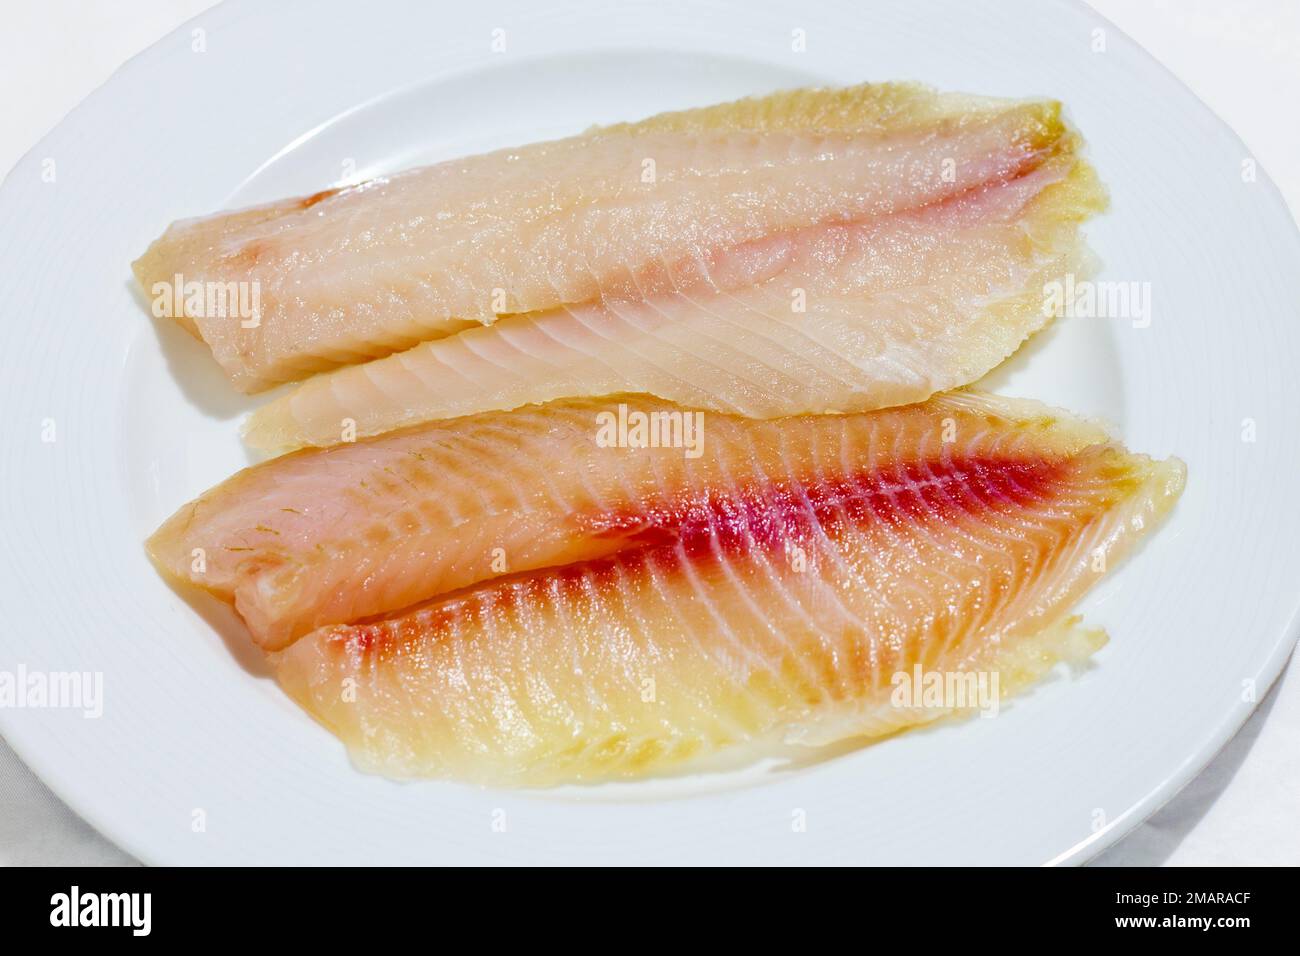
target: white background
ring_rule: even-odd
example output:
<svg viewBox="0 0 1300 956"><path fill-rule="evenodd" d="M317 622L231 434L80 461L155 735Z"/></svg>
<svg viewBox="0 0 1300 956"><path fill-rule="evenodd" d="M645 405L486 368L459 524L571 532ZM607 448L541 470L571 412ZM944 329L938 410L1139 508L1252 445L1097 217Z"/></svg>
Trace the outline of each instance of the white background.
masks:
<svg viewBox="0 0 1300 956"><path fill-rule="evenodd" d="M1284 193L1294 214L1300 207L1300 125L1295 122L1295 103L1300 93L1300 4L1292 0L1092 0L1092 5L1162 61L1239 133ZM1300 798L1300 680L1294 660L1252 719L1209 768L1158 814L1095 862L1100 865L1155 864L1300 864L1300 829L1294 822ZM1 0L0 13L6 28L0 35L0 89L4 90L4 117L0 127L0 169L8 169L86 95L106 80L116 67L179 24L214 4L209 0L134 0L110 4L97 0ZM132 861L67 810L0 742L0 864L120 864Z"/></svg>

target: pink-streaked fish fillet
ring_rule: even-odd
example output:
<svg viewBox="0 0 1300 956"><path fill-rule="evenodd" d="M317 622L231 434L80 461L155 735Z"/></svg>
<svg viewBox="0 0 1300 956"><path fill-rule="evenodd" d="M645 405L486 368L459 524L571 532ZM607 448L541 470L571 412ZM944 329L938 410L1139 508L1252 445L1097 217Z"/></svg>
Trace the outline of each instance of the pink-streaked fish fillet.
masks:
<svg viewBox="0 0 1300 956"><path fill-rule="evenodd" d="M1104 205L1104 195L1089 165L1063 153L1016 179L895 216L782 233L679 268L665 270L599 302L513 317L420 345L394 356L320 375L254 413L244 431L249 445L267 451L335 443L352 434L373 435L409 424L577 396L639 391L694 407L764 418L804 413L861 411L924 400L935 392L967 384L999 364L1048 319L1042 304L1045 284L1089 267L1077 225Z"/></svg>
<svg viewBox="0 0 1300 956"><path fill-rule="evenodd" d="M705 453L693 462L657 451L603 448L581 462L591 472L646 473L654 478L621 503L573 502L574 525L597 537L611 532L619 544L612 554L489 581L382 621L322 628L272 657L286 692L346 743L359 767L397 777L452 776L493 784L540 785L643 775L740 745L775 740L811 745L887 734L962 709L961 700L898 696L898 675L997 675L1001 694L1018 688L1062 660L1086 658L1106 640L1068 616L1074 602L1167 512L1182 490L1184 466L1127 453L1099 429L1034 403L955 392L924 404L863 414L762 421L707 415ZM503 465L526 487L544 487L553 461L521 454Z"/></svg>
<svg viewBox="0 0 1300 956"><path fill-rule="evenodd" d="M263 207L174 223L133 266L146 295L181 280L248 291L253 316L209 314L210 306L178 296L175 317L204 341L236 387L248 393L330 368L375 358L514 314L596 302L739 247L814 226L880 220L1014 180L1076 146L1055 102L1019 102L937 93L918 86L885 84L834 90L804 90L659 116L563 139L449 162Z"/></svg>
<svg viewBox="0 0 1300 956"><path fill-rule="evenodd" d="M588 527L587 516L646 508L664 482L720 481L719 467L748 449L750 425L729 417L709 416L706 457L696 415L643 397L578 400L434 423L367 440L283 456L244 470L178 510L147 542L152 559L169 578L202 588L234 605L258 644L273 650L322 625L355 621L414 605L435 595L507 573L579 561L611 553L641 532L635 527ZM662 414L683 447L649 449L639 454L607 448L599 441L604 416L618 414L620 404L627 414ZM771 444L754 461L755 466L780 468L780 448Z"/></svg>

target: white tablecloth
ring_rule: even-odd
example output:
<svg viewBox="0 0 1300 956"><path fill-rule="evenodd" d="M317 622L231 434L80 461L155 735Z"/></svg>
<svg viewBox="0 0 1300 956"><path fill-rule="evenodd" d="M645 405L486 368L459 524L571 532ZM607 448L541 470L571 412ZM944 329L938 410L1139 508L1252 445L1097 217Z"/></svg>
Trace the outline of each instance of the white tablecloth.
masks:
<svg viewBox="0 0 1300 956"><path fill-rule="evenodd" d="M1293 210L1300 210L1300 125L1279 106L1293 102L1300 87L1300 5L1293 0L1093 0L1093 5L1166 64L1241 135L1284 192ZM1155 864L1300 864L1300 831L1295 818L1300 799L1300 674L1294 661L1242 731L1196 780L1156 815L1096 861L1104 865ZM39 3L8 5L0 43L0 88L22 93L5 97L5 121L0 126L0 169L7 170L73 107L123 62L185 20L213 5L212 0L137 0L110 5L94 0L43 0ZM0 741L0 864L108 865L134 862L65 807Z"/></svg>

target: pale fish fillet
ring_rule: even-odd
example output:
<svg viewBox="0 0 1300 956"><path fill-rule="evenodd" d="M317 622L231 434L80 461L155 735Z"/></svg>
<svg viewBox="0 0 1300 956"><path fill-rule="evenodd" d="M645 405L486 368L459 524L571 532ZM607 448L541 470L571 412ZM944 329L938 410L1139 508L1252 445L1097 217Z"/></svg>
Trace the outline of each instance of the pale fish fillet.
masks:
<svg viewBox="0 0 1300 956"><path fill-rule="evenodd" d="M820 227L769 237L686 267L662 270L615 299L520 316L416 346L406 352L316 377L255 412L244 429L247 443L265 451L329 444L421 422L578 396L638 391L698 408L764 418L807 413L861 411L924 400L936 392L968 384L999 364L1046 321L1043 286L1070 273L1083 274L1090 264L1077 225L1104 205L1104 195L1090 166L1063 154L1019 178L887 219Z"/></svg>
<svg viewBox="0 0 1300 956"><path fill-rule="evenodd" d="M980 676L1009 693L1065 659L1084 659L1106 640L1068 616L1071 605L1161 519L1181 493L1184 465L1129 454L1099 429L1034 403L954 392L921 405L848 416L816 416L764 422L707 416L711 478L662 476L650 505L583 514L588 528L639 528L641 536L610 556L486 583L380 622L323 628L272 657L288 694L345 742L359 767L396 777L453 776L491 784L540 785L643 775L757 741L821 744L845 738L879 736L973 707L971 698L898 696L900 675ZM626 455L656 474L668 455L606 449L609 468ZM544 469L520 458L515 471L536 480ZM737 440L713 440L733 428Z"/></svg>
<svg viewBox="0 0 1300 956"><path fill-rule="evenodd" d="M823 224L890 216L1021 175L1074 144L1054 102L1019 102L937 93L918 86L883 84L835 90L803 90L655 117L560 140L461 159L271 205L174 223L132 267L147 296L181 280L242 291L248 318L182 295L173 304L174 316L206 343L236 388L251 392L337 366L367 360L515 313L593 301L610 289L637 282L645 271L699 259L782 232Z"/></svg>

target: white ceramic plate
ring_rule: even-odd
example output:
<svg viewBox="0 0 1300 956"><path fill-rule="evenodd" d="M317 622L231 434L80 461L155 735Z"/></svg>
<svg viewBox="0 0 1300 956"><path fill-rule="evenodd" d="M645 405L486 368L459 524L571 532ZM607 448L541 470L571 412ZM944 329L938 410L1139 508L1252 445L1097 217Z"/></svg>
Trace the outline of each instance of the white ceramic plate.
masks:
<svg viewBox="0 0 1300 956"><path fill-rule="evenodd" d="M124 848L149 862L683 862L1032 863L1085 860L1166 801L1218 751L1274 680L1294 640L1300 595L1300 518L1292 491L1300 459L1298 235L1279 195L1233 133L1135 45L1092 12L1068 2L615 2L493 0L448 4L396 0L263 4L236 0L200 17L129 63L18 164L0 191L0 381L3 397L0 671L102 673L103 716L62 709L0 709L2 733L59 795ZM227 612L185 604L152 572L140 542L175 507L247 462L236 423L251 404L229 390L201 346L173 326L151 320L130 287L128 264L172 219L304 192L422 162L571 132L598 123L807 83L915 78L945 89L1064 99L1113 195L1113 211L1088 228L1108 280L1149 283L1151 320L1066 318L995 374L993 386L1110 418L1132 449L1186 459L1191 478L1171 522L1084 603L1087 618L1110 629L1112 641L1085 675L1049 681L990 720L973 720L901 737L797 768L757 765L741 771L539 793L490 791L441 782L399 785L353 772L340 745L281 696Z"/></svg>

